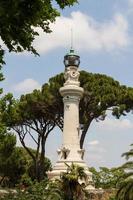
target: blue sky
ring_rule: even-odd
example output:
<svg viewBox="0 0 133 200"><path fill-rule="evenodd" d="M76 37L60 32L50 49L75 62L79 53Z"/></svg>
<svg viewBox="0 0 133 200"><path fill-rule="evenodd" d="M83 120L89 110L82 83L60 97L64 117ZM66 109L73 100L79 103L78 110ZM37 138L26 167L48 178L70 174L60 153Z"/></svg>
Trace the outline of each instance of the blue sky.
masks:
<svg viewBox="0 0 133 200"><path fill-rule="evenodd" d="M36 88L40 88L42 84L46 82L51 77L63 71L64 71L63 58L70 48L70 42L71 28L73 28L73 46L81 58L80 70L85 70L89 72L105 74L111 76L122 84L124 84L132 87L133 81L133 20L133 0L83 0L79 0L79 4L61 11L61 17L57 18L56 22L50 26L52 27L53 33L46 35L39 30L40 36L35 40L34 44L40 55L40 57L36 57L26 52L20 54L10 53L6 52L6 64L3 69L5 79L1 84L4 89L4 93L11 92L13 93L15 97L18 97L23 93L29 92ZM121 154L129 149L129 145L133 142L133 115L128 115L127 117L116 120L109 115L105 121L97 123L94 120L88 132L85 143L86 154L85 159L88 165L97 167L102 166L106 166L110 167L119 165L125 160L121 158ZM47 155L55 162L57 158L56 151L61 145L61 133L56 129L49 137L47 144ZM33 143L27 138L27 143L34 147Z"/></svg>

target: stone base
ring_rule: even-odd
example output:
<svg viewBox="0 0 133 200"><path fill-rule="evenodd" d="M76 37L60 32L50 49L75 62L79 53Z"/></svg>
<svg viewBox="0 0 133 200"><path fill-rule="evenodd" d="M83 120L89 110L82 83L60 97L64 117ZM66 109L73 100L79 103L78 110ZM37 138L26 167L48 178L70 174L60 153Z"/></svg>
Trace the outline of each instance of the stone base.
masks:
<svg viewBox="0 0 133 200"><path fill-rule="evenodd" d="M88 167L85 162L81 160L82 161L72 161L66 160L68 161L62 160L64 161L58 161L53 168L54 169L50 172L48 172L48 175L49 179L53 180L58 179L60 179L60 176L62 172L66 172L67 168L67 165L71 166L70 165L73 163L80 166L84 168L85 172L87 174L87 178L88 176L86 183L85 181L81 181L86 184L86 189L89 190L93 190L95 189L92 182L92 174L93 173L89 172Z"/></svg>

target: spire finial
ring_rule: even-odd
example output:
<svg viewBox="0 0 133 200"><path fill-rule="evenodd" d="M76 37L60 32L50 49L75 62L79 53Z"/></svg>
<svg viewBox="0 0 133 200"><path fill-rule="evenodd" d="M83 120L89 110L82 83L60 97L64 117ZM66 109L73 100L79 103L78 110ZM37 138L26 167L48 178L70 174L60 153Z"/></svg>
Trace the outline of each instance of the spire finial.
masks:
<svg viewBox="0 0 133 200"><path fill-rule="evenodd" d="M71 51L73 48L73 28L71 28Z"/></svg>

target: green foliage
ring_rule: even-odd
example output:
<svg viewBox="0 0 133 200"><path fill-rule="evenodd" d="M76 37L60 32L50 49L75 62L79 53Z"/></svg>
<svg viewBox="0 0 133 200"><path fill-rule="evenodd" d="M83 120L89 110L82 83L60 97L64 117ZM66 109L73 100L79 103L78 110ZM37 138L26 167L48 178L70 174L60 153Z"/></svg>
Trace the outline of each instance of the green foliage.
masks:
<svg viewBox="0 0 133 200"><path fill-rule="evenodd" d="M124 115L132 110L133 106L133 88L129 88L125 86L119 84L119 82L114 80L114 79L105 75L88 73L84 71L82 71L80 76L81 86L84 87L84 88L87 93L87 95L85 92L86 99L82 99L87 101L85 105L87 104L87 111L92 111L90 118L91 117L95 117L98 121L100 116L100 120L105 118L106 114L105 116L104 110L105 111L110 108L111 108L112 114L118 118L122 115Z"/></svg>
<svg viewBox="0 0 133 200"><path fill-rule="evenodd" d="M124 116L132 110L133 110L133 88L127 87L119 84L119 82L114 80L114 79L105 75L99 74L94 74L83 71L81 71L80 74L80 81L81 85L84 89L84 95L80 102L80 123L82 130L82 132L80 140L80 147L82 148L83 146L85 137L87 132L90 125L93 120L94 120L98 121L106 119L105 118L109 109L112 114L112 115L119 119L122 114ZM56 123L62 130L63 124L63 119L62 121L63 113L63 107L62 98L59 92L59 87L63 86L64 78L62 73L50 79L48 84L44 84L42 88L43 94L44 94L46 90L49 95L51 102L51 110L53 110L53 113L57 115L58 116L56 119Z"/></svg>
<svg viewBox="0 0 133 200"><path fill-rule="evenodd" d="M61 6L59 7L63 9L65 6L68 6L75 5L73 4L79 2L76 0L70 0L64 1L60 0L56 0L56 2Z"/></svg>
<svg viewBox="0 0 133 200"><path fill-rule="evenodd" d="M37 55L38 55L32 44L33 40L34 42L35 37L39 35L38 31L39 29L38 28L42 29L44 32L49 33L51 32L50 25L49 27L50 23L51 23L55 21L56 17L60 15L58 10L54 8L52 0L10 0L6 1L4 0L0 0L0 34L1 38L8 49L9 51L20 52L25 51L23 50L29 51ZM66 7L66 6L70 6L77 2L77 0L64 0L66 1L59 0L55 0L55 1L62 9ZM0 63L3 64L3 58L4 52L1 46L0 47Z"/></svg>
<svg viewBox="0 0 133 200"><path fill-rule="evenodd" d="M54 181L49 181L48 185L47 186L46 199L51 200L64 200L64 191L62 189L62 182L60 180L56 180Z"/></svg>
<svg viewBox="0 0 133 200"><path fill-rule="evenodd" d="M46 193L46 191L47 181L43 181L39 183L37 182L33 182L35 183L30 186L26 188L24 189L26 190L19 190L18 188L17 193L13 194L15 193L10 193L6 195L2 196L4 197L0 199L5 200L27 200L25 199L32 200L45 200L46 198L47 191Z"/></svg>
<svg viewBox="0 0 133 200"><path fill-rule="evenodd" d="M57 126L62 130L63 128L63 103L62 98L59 92L59 88L63 85L64 80L63 73L51 78L48 83L44 84L41 90L34 90L32 93L21 96L20 100L16 101L13 98L11 94L9 94L2 98L0 104L1 119L3 123L5 123L7 127L13 128L18 134L21 143L31 157L35 166L36 166L35 173L39 180L43 178L44 174L40 174L45 171L44 169L45 146L47 138L51 131ZM93 120L99 121L105 119L108 109L116 118L120 118L121 115L125 115L130 112L133 108L133 89L125 86L120 85L118 81L116 81L112 78L105 75L95 74L89 73L81 70L80 79L81 85L84 89L84 95L80 103L80 123L82 130L80 141L80 146L82 149L86 134L90 125ZM28 134L37 146L36 155L27 147L25 143L25 139ZM38 154L40 150L41 154Z"/></svg>
<svg viewBox="0 0 133 200"><path fill-rule="evenodd" d="M110 197L109 200L117 200L116 197Z"/></svg>
<svg viewBox="0 0 133 200"><path fill-rule="evenodd" d="M30 162L29 162L27 167L26 174L28 176L23 176L23 177L22 181L25 182L29 181L31 180L33 181L37 179L36 174L36 168L34 163L33 160L32 161L30 157ZM48 171L52 170L52 166L50 161L49 159L45 157L44 161L43 162L43 168L42 170L42 166L40 166L40 163L38 163L39 171L40 172L43 174L43 179L47 177L47 171ZM30 176L30 180L29 179Z"/></svg>
<svg viewBox="0 0 133 200"><path fill-rule="evenodd" d="M12 134L7 132L5 127L4 126L3 131L0 132L0 178L0 184L3 186L13 186L20 181L22 175L25 171L25 165L26 161L24 157L23 156L21 149L15 147L16 143L16 137Z"/></svg>
<svg viewBox="0 0 133 200"><path fill-rule="evenodd" d="M25 149L21 147L16 147L16 138L12 133L8 132L5 126L1 125L0 126L0 185L3 186L13 187L17 184L21 184L27 186L32 184L32 181L36 179L35 172L35 165L32 159ZM49 159L47 158L46 157L43 163L43 170L45 170L41 172L45 175L43 176L46 177L46 171L51 170L51 163ZM30 149L31 152L35 155L36 155L36 151L32 149ZM42 169L42 168L40 169L41 171Z"/></svg>
<svg viewBox="0 0 133 200"><path fill-rule="evenodd" d="M14 199L21 200L26 200L24 199L33 200L78 200L76 199L84 200L88 200L88 194L85 190L83 185L79 183L79 178L83 179L84 177L85 179L86 175L84 172L83 168L80 167L72 164L71 166L68 166L68 168L67 172L62 174L60 180L51 181L45 180L39 183L38 182L34 182L34 184L26 188L25 189L24 191L20 190L18 190L16 194L12 194L6 195L1 199L5 200L16 200Z"/></svg>
<svg viewBox="0 0 133 200"><path fill-rule="evenodd" d="M117 191L117 196L118 200L132 200L133 198L133 159L132 161L133 155L133 143L131 146L131 149L127 152L122 155L123 156L125 156L128 161L121 167L125 172L123 176L123 181L122 181L118 184L119 188L118 193Z"/></svg>
<svg viewBox="0 0 133 200"><path fill-rule="evenodd" d="M124 173L124 170L120 168L121 169L117 168L111 168L111 169L104 167L100 167L100 170L98 171L93 167L88 170L91 172L92 172L92 176L93 180L94 183L96 188L111 189L116 189L119 182L120 183L123 179L122 177Z"/></svg>
<svg viewBox="0 0 133 200"><path fill-rule="evenodd" d="M46 33L51 33L50 24L51 23L55 22L57 16L61 15L60 14L58 10L54 8L52 0L0 0L0 36L4 44L10 52L17 52L28 51L36 55L39 55L36 50L33 46L32 44L36 36L39 36L39 31L40 29L44 31ZM77 0L64 0L66 1L59 0L55 0L55 1L59 6L59 7L63 9L67 6L71 6L75 3L77 3ZM5 52L2 46L0 44L0 71L3 64L5 64L4 59L4 54ZM1 82L4 78L2 73L0 73L0 80ZM2 93L2 89L0 89L0 94Z"/></svg>
<svg viewBox="0 0 133 200"><path fill-rule="evenodd" d="M79 182L86 179L86 175L83 168L79 166L73 164L69 166L69 165L65 164L67 165L67 171L61 174L60 180L56 180L53 182L50 181L47 186L46 199L53 200L78 200L76 199L84 200L88 200L89 194L85 191L84 184L80 184Z"/></svg>
<svg viewBox="0 0 133 200"><path fill-rule="evenodd" d="M48 98L46 98L46 95L42 95L41 91L37 90L34 90L32 94L22 95L19 101L15 101L11 94L8 94L1 99L0 108L1 106L1 116L2 122L6 124L9 127L16 131L19 137L21 143L28 153L32 159L32 162L30 166L30 175L33 179L35 178L39 180L39 181L43 179L46 175L46 171L51 168L50 167L50 163L45 161L45 146L46 140L49 134L53 129L56 125L53 118L53 113L51 118L50 106L51 105L47 104ZM27 135L29 135L37 147L35 152L34 152L27 146L26 145L25 140Z"/></svg>
<svg viewBox="0 0 133 200"><path fill-rule="evenodd" d="M22 174L21 179L19 183L19 184L24 186L28 186L32 185L34 181L37 181L36 172L36 167L34 162L33 161L33 160L26 150L27 149L25 149L21 147L18 148L21 149L23 158L26 160L25 167L25 172ZM47 177L47 171L49 171L53 168L52 167L50 160L46 157L45 157L43 165L43 169L41 167L40 171L43 170L45 170L41 172L43 173L43 179L46 179ZM36 155L36 150L30 149L31 152L35 155Z"/></svg>
<svg viewBox="0 0 133 200"><path fill-rule="evenodd" d="M77 182L79 182L77 181L84 179L82 180L86 180L87 176L85 172L84 173L84 168L79 166L72 163L70 166L67 164L66 163L67 168L67 172L61 174L61 178L62 180L66 179L66 180L70 181L74 182L72 181Z"/></svg>
<svg viewBox="0 0 133 200"><path fill-rule="evenodd" d="M5 134L4 132L4 136L1 132L0 137L0 185L4 187L13 187L17 184L21 185L25 187L31 185L36 178L35 173L35 166L30 156L24 148L20 147L16 147L16 138L14 135L7 133L9 134ZM44 170L45 178L47 177L46 172L49 170L51 170L51 163L49 159L47 158L45 158L44 163ZM29 150L33 152L34 155L36 152L36 151L32 149Z"/></svg>
<svg viewBox="0 0 133 200"><path fill-rule="evenodd" d="M67 171L61 174L61 182L62 190L64 193L64 200L74 200L79 199L84 200L88 197L86 195L87 193L85 191L84 184L80 184L81 179L84 183L88 175L86 175L83 168L77 165L74 165L73 163L69 166L68 164L67 167Z"/></svg>
<svg viewBox="0 0 133 200"><path fill-rule="evenodd" d="M36 177L41 180L44 175L40 173L43 172L44 164L43 165L45 154L45 144L48 136L55 126L58 126L62 131L63 125L63 103L62 98L59 92L59 88L63 85L64 80L63 73L51 78L48 83L43 85L41 90L34 90L31 94L22 95L19 101L14 100L11 94L9 94L2 98L0 105L1 119L4 124L5 122L7 126L14 129L18 133L20 141L23 146L27 151L32 158L35 166L36 166ZM86 134L90 125L93 120L99 121L105 119L108 109L116 118L120 118L121 115L125 116L128 113L133 110L133 89L125 86L120 85L118 81L116 81L112 78L105 75L95 74L89 73L81 70L80 79L81 85L84 89L84 95L80 103L80 123L82 130L80 141L80 146L82 149ZM37 146L36 155L34 155L26 145L25 140L27 133ZM41 154L38 154L40 150Z"/></svg>

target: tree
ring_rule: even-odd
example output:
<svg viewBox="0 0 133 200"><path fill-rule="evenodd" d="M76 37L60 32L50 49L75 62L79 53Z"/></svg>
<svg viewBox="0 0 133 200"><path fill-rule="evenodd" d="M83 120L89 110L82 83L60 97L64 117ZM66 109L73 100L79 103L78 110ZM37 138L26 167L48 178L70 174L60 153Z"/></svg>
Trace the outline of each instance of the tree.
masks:
<svg viewBox="0 0 133 200"><path fill-rule="evenodd" d="M85 190L85 186L83 183L79 183L82 181L80 180L85 180L87 176L85 173L83 168L79 166L73 164L73 163L69 166L68 164L67 167L67 171L62 173L60 179L50 183L48 186L47 197L49 199L55 199L60 200L58 199L67 200L87 200L89 196L87 192Z"/></svg>
<svg viewBox="0 0 133 200"><path fill-rule="evenodd" d="M5 127L1 125L0 128L0 185L5 186L14 186L19 183L21 183L24 185L28 185L36 178L35 175L35 169L33 161L30 156L24 148L20 147L16 147L16 137L11 133L7 131L6 127ZM51 169L51 163L49 159L47 158L45 158L44 163L44 173L46 178L46 172ZM29 150L35 155L36 153L36 151L32 149Z"/></svg>
<svg viewBox="0 0 133 200"><path fill-rule="evenodd" d="M14 149L18 149L21 154L21 158L22 156L24 160L25 159L26 163L25 161L25 170L21 177L21 180L19 182L21 187L22 184L22 187L26 187L32 185L35 180L36 182L36 169L32 158L28 152L27 152L25 148L21 147L17 147ZM44 171L42 172L44 176L43 175L43 179L47 179L47 171L50 171L52 168L52 166L50 161L46 156L44 160L44 165L43 169ZM36 150L34 149L29 148L33 155L36 155Z"/></svg>
<svg viewBox="0 0 133 200"><path fill-rule="evenodd" d="M50 104L50 97L49 100L49 104L47 104L48 98L48 96L46 92L44 96L43 94L42 96L41 91L34 90L33 93L21 96L20 101L15 101L15 100L11 94L9 94L3 97L0 104L1 106L1 116L2 120L6 125L14 130L15 130L19 137L21 143L31 157L33 161L32 166L31 166L34 172L34 174L35 178L39 181L43 179L46 175L46 172L49 166L49 164L45 159L45 146L46 140L49 134L53 129L56 124L52 117L51 119ZM35 144L36 146L36 151L33 152L31 148L29 148L26 144L26 137L29 135Z"/></svg>
<svg viewBox="0 0 133 200"><path fill-rule="evenodd" d="M2 65L5 64L4 59L3 61L4 51L0 49L0 81L3 81L4 79L2 72L1 74ZM1 87L0 90L0 95L1 95L3 91Z"/></svg>
<svg viewBox="0 0 133 200"><path fill-rule="evenodd" d="M52 0L10 0L6 1L4 0L0 0L0 34L1 38L6 46L8 48L9 52L21 52L25 50L33 53L36 55L38 55L32 44L33 40L34 42L35 37L39 35L38 30L37 28L41 28L44 32L49 33L51 32L50 25L50 23L54 22L56 18L56 17L60 15L58 10L54 8L54 6ZM66 6L70 6L77 2L77 0L55 0L55 1L61 9L65 8ZM3 59L4 51L1 45L0 48L0 62L2 65Z"/></svg>
<svg viewBox="0 0 133 200"><path fill-rule="evenodd" d="M97 121L104 120L107 115L107 111L111 111L112 115L119 119L121 115L125 116L126 114L132 110L133 110L133 88L124 86L125 85L120 85L118 81L116 81L112 78L105 75L99 74L94 74L83 71L81 71L80 76L80 81L81 85L84 89L84 95L80 102L79 111L80 109L80 126L82 130L80 140L80 147L83 148L85 137L92 121L95 120ZM62 98L59 92L59 88L62 87L64 81L63 74L60 74L50 79L48 84L47 85L47 91L49 91L49 95L51 95L51 99L53 99L53 105L52 109L54 114L60 116L60 120L58 117L56 121L57 126L62 130L63 126L63 105ZM41 88L43 89L45 93L45 89L46 85L45 85Z"/></svg>
<svg viewBox="0 0 133 200"><path fill-rule="evenodd" d="M49 82L43 85L41 90L36 90L31 93L32 94L22 95L19 101L15 101L10 94L6 95L1 101L0 105L1 117L2 121L6 123L7 126L13 128L18 134L21 142L23 146L31 156L35 164L36 168L36 177L43 177L40 173L45 170L42 170L45 153L45 144L48 136L55 126L58 126L62 131L63 127L63 103L62 98L59 92L59 88L63 85L64 81L63 73L49 79ZM128 87L120 85L118 81L116 81L112 78L105 75L95 74L89 73L81 70L80 79L81 85L84 89L84 95L80 103L80 126L82 130L80 138L80 147L83 148L84 141L89 127L92 121L95 120L97 121L104 120L107 114L106 112L110 110L115 117L120 118L121 115L125 115L133 109L133 88ZM37 145L36 156L31 153L29 149L26 145L25 140L28 133ZM39 156L39 150L41 147L41 156ZM34 135L32 130L35 131ZM37 133L36 137L33 136Z"/></svg>
<svg viewBox="0 0 133 200"><path fill-rule="evenodd" d="M85 180L87 177L87 175L85 173L83 168L79 166L75 165L72 162L71 166L68 166L67 171L66 173L62 173L61 177L62 185L62 189L64 192L65 200L69 199L70 200L77 200L75 199L83 200L85 199L84 186L81 184L80 183L81 180Z"/></svg>
<svg viewBox="0 0 133 200"><path fill-rule="evenodd" d="M47 200L47 189L48 181L44 180L46 181L37 182L33 182L35 183L31 185L26 188L23 191L18 189L17 192L18 193L10 193L6 194L1 197L2 200L26 200L24 199L33 200L33 199L37 200L35 199L40 200Z"/></svg>
<svg viewBox="0 0 133 200"><path fill-rule="evenodd" d="M133 144L131 145L131 149L127 152L122 155L122 156L126 157L127 160L130 160L124 164L121 168L124 169L125 172L123 176L123 182L122 180L119 184L119 189L117 193L117 195L116 195L118 200L132 200L133 198L133 159L132 161L133 155Z"/></svg>
<svg viewBox="0 0 133 200"><path fill-rule="evenodd" d="M123 177L124 171L125 170L118 168L112 168L110 169L106 167L100 167L99 171L98 171L93 167L92 167L88 169L90 170L88 171L92 172L92 176L93 180L94 183L96 188L111 189L116 189L118 184L119 183L123 180L122 175Z"/></svg>
<svg viewBox="0 0 133 200"><path fill-rule="evenodd" d="M33 160L35 168L35 172L37 180L39 181L43 179L45 175L44 165L45 155L45 144L48 136L57 124L62 128L62 120L61 116L63 112L63 106L58 105L58 106L55 104L57 99L51 94L51 90L49 90L49 88L48 84L45 84L42 89L41 91L37 90L35 90L31 93L26 95L22 95L19 101L17 101L13 98L12 94L8 94L4 96L1 100L0 104L1 116L1 121L7 125L5 126L12 128L18 134L20 141L23 146L27 151ZM36 145L36 152L34 155L31 149L26 145L25 139L28 134ZM62 99L60 98L61 102L62 104ZM55 92L54 89L53 92Z"/></svg>
<svg viewBox="0 0 133 200"><path fill-rule="evenodd" d="M36 36L39 36L39 29L41 29L46 33L50 33L51 31L50 27L50 23L53 23L60 14L58 10L54 8L53 1L51 0L5 0L0 0L0 36L4 44L10 53L11 52L19 52L28 51L34 54L35 55L39 55L35 48L34 48L32 44ZM55 1L61 9L63 9L67 6L71 6L75 3L77 3L77 0L55 0ZM4 59L4 55L5 51L4 49L5 48L0 45L0 70L5 63ZM4 74L0 73L0 81L4 80L3 79L3 75ZM0 94L2 93L2 89L0 89Z"/></svg>
<svg viewBox="0 0 133 200"><path fill-rule="evenodd" d="M25 170L25 167L26 161L22 152L21 149L17 148L16 147L16 138L13 134L8 132L4 126L1 126L0 129L0 177L1 177L0 181L0 185L11 186L13 186L20 181L21 177Z"/></svg>

